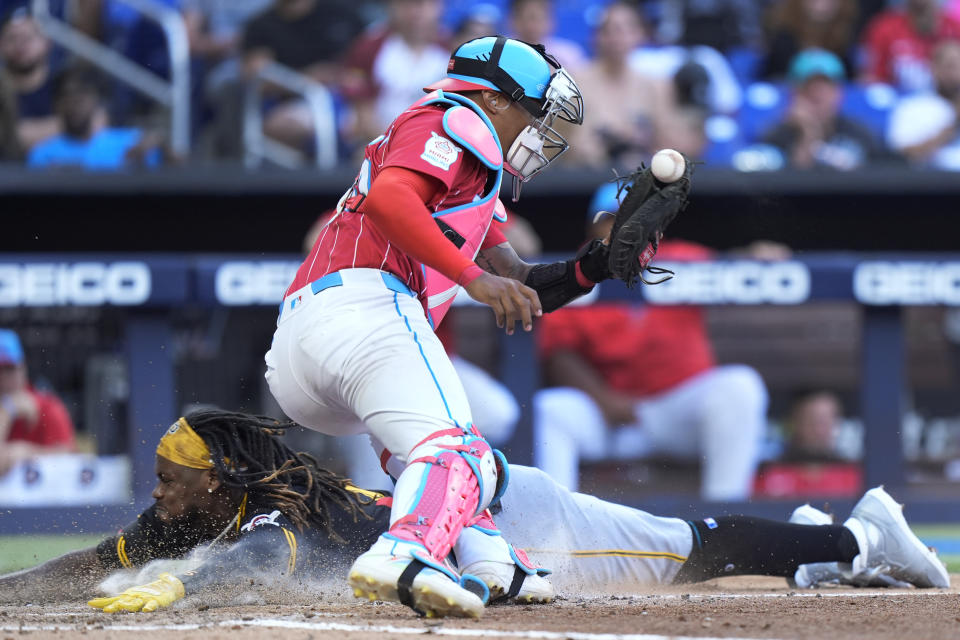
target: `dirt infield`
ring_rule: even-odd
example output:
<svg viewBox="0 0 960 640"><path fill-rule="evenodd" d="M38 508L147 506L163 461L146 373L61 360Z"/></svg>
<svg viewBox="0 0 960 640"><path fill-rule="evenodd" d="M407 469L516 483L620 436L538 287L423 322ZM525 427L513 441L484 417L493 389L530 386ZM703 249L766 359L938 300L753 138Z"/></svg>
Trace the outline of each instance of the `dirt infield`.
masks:
<svg viewBox="0 0 960 640"><path fill-rule="evenodd" d="M960 576L954 575L951 590L862 590L836 587L810 591L791 591L780 578L727 578L689 587L660 588L645 595L595 598L562 598L554 604L537 606L493 606L481 620L424 620L399 605L359 602L339 594L287 595L273 603L269 593L234 596L227 606L214 606L197 598L189 598L166 610L151 614L102 614L80 603L52 606L0 606L0 640L24 637L60 638L80 636L92 640L132 640L136 635L191 640L251 640L266 637L304 640L323 637L362 640L405 638L412 635L585 640L659 640L667 638L844 639L858 638L911 640L960 638Z"/></svg>

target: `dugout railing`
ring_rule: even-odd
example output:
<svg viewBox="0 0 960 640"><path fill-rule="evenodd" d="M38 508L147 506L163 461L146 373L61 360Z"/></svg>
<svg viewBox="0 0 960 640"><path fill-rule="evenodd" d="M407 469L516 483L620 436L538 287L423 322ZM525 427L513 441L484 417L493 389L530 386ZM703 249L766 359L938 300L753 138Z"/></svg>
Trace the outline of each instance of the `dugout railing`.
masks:
<svg viewBox="0 0 960 640"><path fill-rule="evenodd" d="M0 510L0 534L32 532L105 531L119 524L150 503L155 445L163 430L178 417L171 310L188 306L204 309L277 305L280 293L300 262L297 256L209 256L193 255L109 256L10 254L0 257L0 307L112 306L125 309L122 343L129 379L129 391L126 439L132 464L134 501L131 505L76 508L24 508ZM818 254L796 260L768 263L746 260L726 260L668 265L678 273L675 279L662 285L629 290L616 281L602 284L590 300L631 300L653 304L738 305L798 305L822 301L852 301L862 306L860 381L860 414L865 425L864 476L866 485L883 484L910 504L912 521L960 521L960 500L932 497L907 485L901 435L905 381L903 306L960 306L960 256L955 254L889 255ZM530 463L532 451L530 400L538 385L534 335L522 332L500 338L500 379L514 391L524 411L508 453L513 462ZM774 500L707 505L694 496L669 495L637 505L656 513L684 516L706 512L739 512L783 518L795 504ZM834 499L830 502L838 512L853 505ZM251 349L265 350L266 345L249 345Z"/></svg>

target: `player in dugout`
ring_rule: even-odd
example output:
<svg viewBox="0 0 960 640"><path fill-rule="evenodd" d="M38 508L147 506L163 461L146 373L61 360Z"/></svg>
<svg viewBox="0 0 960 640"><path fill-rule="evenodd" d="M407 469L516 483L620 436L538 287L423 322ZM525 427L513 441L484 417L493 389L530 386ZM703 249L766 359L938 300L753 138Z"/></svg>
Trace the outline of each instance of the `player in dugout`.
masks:
<svg viewBox="0 0 960 640"><path fill-rule="evenodd" d="M277 436L290 426L265 417L207 409L182 417L161 437L156 454L155 503L129 525L92 548L71 552L31 569L0 577L0 601L36 602L93 595L100 581L117 569L139 567L154 559L184 557L195 548L192 567L177 574L162 573L152 582L90 601L90 605L108 612L156 610L209 587L250 584L250 577L294 580L342 579L358 551L372 544L390 518L391 496L354 487L349 480L319 467L311 455L293 452ZM502 530L535 559L548 561L561 568L555 585L561 593L623 593L624 586L696 582L727 575L760 574L793 577L817 575L819 580L864 585L909 583L918 587L949 587L949 577L941 561L910 530L897 503L880 488L867 491L843 525L811 523L831 522L828 516L808 505L798 508L790 524L746 516L727 516L690 521L661 517L564 489L537 468L509 465L510 481L497 509ZM500 599L520 600L513 589Z"/></svg>

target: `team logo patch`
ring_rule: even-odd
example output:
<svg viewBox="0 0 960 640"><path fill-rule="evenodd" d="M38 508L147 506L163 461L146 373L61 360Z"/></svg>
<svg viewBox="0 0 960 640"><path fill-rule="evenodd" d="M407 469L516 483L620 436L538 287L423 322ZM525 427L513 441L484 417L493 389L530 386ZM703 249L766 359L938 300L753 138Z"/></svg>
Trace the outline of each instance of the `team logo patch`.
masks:
<svg viewBox="0 0 960 640"><path fill-rule="evenodd" d="M282 514L278 509L268 515L266 514L261 514L254 516L251 520L241 527L241 532L249 532L259 526L268 525L279 527L282 526L275 521Z"/></svg>
<svg viewBox="0 0 960 640"><path fill-rule="evenodd" d="M710 530L718 528L718 523L713 518L709 517L703 520L703 521L707 526Z"/></svg>
<svg viewBox="0 0 960 640"><path fill-rule="evenodd" d="M430 164L444 170L449 170L450 166L457 160L459 153L463 150L451 141L435 132L431 131L431 138L427 140L423 153L420 157Z"/></svg>

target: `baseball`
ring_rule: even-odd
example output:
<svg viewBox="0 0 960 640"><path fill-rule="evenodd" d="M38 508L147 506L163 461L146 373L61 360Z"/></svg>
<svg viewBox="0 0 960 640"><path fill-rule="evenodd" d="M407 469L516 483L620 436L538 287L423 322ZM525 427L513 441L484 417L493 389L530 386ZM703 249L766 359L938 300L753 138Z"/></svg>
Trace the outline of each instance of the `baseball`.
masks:
<svg viewBox="0 0 960 640"><path fill-rule="evenodd" d="M651 170L656 179L664 183L672 183L679 179L683 174L685 170L685 161L682 155L678 151L671 149L662 149L655 154L652 158L651 165Z"/></svg>

